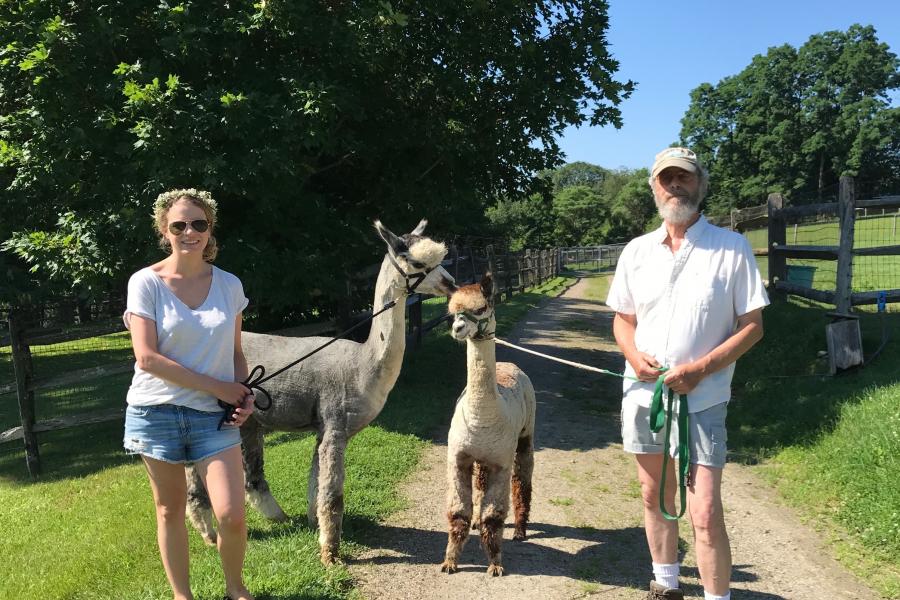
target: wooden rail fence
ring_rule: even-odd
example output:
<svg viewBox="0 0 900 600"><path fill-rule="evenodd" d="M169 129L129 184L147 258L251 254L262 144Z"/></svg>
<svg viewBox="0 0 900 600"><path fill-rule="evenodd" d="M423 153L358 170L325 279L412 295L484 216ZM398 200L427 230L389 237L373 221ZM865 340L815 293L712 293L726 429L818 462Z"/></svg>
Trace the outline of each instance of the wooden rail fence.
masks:
<svg viewBox="0 0 900 600"><path fill-rule="evenodd" d="M27 310L11 310L8 316L9 334L0 340L0 346L10 346L15 377L13 382L0 382L0 396L16 394L20 425L0 432L0 444L23 439L26 464L30 476L36 479L41 470L38 434L45 432L120 419L124 417L125 403L113 408L63 417L36 420L35 391L66 387L132 371L134 367L133 359L50 375L35 374L31 348L91 338L126 330L120 319L99 325L79 326L73 329L30 329ZM449 259L442 264L461 283L477 281L485 271L493 271L499 300L507 299L532 287L537 286L559 274L559 249L550 249L495 253L493 245L452 247ZM424 334L444 322L448 316L441 315L423 323L423 301L427 298L419 293L407 298L407 346L412 352L422 344ZM337 334L347 324L332 320L288 329L280 332L289 335L309 336ZM353 315L350 320L357 322L372 313L366 311Z"/></svg>

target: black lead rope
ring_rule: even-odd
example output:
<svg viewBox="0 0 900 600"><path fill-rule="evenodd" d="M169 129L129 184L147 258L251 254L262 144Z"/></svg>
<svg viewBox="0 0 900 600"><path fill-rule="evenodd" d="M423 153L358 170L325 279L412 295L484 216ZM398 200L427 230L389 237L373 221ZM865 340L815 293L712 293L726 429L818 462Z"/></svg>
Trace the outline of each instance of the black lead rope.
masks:
<svg viewBox="0 0 900 600"><path fill-rule="evenodd" d="M268 410L272 403L271 395L260 385L303 361L372 320L379 315L396 306L397 300L392 300L384 305L381 309L333 338L324 344L266 377L263 365L256 365L250 372L247 378L241 382L249 391L258 390L266 397L267 401L263 406L257 397L254 401L254 405L260 410ZM411 295L430 273L435 270L437 266L420 273L409 275L400 267L389 250L388 257L395 268L405 278L407 294ZM235 406L218 399L218 403L225 411L217 429L221 429L223 425L234 421Z"/></svg>
<svg viewBox="0 0 900 600"><path fill-rule="evenodd" d="M393 300L384 305L381 309L366 318L305 355L267 376L263 365L256 365L245 380L241 382L249 391L258 390L266 397L267 401L264 405L260 403L258 398L254 400L254 405L260 410L267 410L271 407L272 401L270 394L260 385L293 367L369 322L379 315L392 308L396 305L397 301ZM234 421L235 406L218 399L218 403L225 411L218 427L220 430L223 425Z"/></svg>

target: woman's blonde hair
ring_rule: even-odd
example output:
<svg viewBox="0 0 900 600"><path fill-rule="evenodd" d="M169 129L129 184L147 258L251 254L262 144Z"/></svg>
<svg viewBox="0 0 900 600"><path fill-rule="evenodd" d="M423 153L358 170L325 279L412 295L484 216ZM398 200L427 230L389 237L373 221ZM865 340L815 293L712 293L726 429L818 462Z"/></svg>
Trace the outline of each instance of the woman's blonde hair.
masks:
<svg viewBox="0 0 900 600"><path fill-rule="evenodd" d="M174 189L159 195L154 204L153 220L160 238L159 244L162 249L171 252L170 244L164 233L168 225L167 213L178 200L185 199L203 210L209 225L210 236L207 244L203 252L203 259L210 264L215 258L218 251L216 239L212 234L216 222L217 210L217 204L209 192L192 188L187 189Z"/></svg>

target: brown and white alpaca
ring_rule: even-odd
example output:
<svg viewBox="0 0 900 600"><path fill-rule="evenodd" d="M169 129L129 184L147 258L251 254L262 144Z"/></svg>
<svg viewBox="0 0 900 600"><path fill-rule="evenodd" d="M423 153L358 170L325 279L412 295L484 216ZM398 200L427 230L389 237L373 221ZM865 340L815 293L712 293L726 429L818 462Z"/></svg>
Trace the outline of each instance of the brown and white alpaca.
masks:
<svg viewBox="0 0 900 600"><path fill-rule="evenodd" d="M448 312L453 315L452 336L459 341L467 340L467 384L456 406L448 438L448 488L447 497L449 536L442 572L453 573L458 570L458 560L468 536L470 525L480 530L482 544L489 562L487 573L496 576L502 575L501 550L504 523L508 513L511 482L515 523L514 540L525 540L531 501L536 402L534 389L528 376L513 363L496 363L494 333L495 325L492 277L487 273L480 283L459 288L449 299Z"/></svg>

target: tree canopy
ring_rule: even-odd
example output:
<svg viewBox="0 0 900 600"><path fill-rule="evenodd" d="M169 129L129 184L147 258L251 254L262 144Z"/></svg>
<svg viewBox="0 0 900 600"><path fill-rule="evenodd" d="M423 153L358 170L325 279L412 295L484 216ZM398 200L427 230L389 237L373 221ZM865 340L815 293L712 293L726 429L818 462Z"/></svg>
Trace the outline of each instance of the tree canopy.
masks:
<svg viewBox="0 0 900 600"><path fill-rule="evenodd" d="M9 240L0 265L24 287L22 265L37 270L33 277L93 294L100 280L78 266L102 257L110 285L120 287L127 273L159 256L150 224L150 207L157 193L175 187L205 187L220 201L220 263L239 274L262 313L297 307L306 312L327 310L331 297L344 294L347 274L372 261L381 249L370 223L377 216L399 232L425 215L438 230L455 231L482 219L487 198L524 197L534 190L534 175L562 163L557 138L567 126L582 123L620 125L618 103L632 91L632 83L615 80L618 65L606 50L607 4L602 0L537 0L500 3L434 0L268 1L123 3L26 0L0 3L0 180L4 218L0 223L0 239ZM66 235L55 235L53 226L65 217Z"/></svg>
<svg viewBox="0 0 900 600"><path fill-rule="evenodd" d="M798 50L789 45L770 48L765 55L756 55L744 70L713 85L705 82L692 91L690 105L682 121L681 143L694 149L711 171L711 180L708 204L712 212L727 212L730 208L761 204L769 192L781 192L795 200L835 195L840 175L856 176L861 193L896 192L900 186L900 108L891 108L889 94L900 87L900 61L887 45L878 41L874 27L853 25L846 31L830 31L811 36Z"/></svg>

